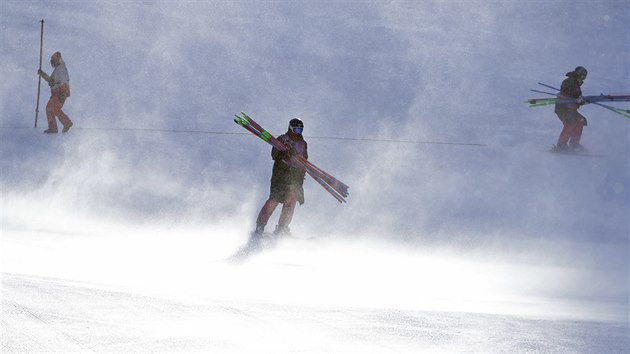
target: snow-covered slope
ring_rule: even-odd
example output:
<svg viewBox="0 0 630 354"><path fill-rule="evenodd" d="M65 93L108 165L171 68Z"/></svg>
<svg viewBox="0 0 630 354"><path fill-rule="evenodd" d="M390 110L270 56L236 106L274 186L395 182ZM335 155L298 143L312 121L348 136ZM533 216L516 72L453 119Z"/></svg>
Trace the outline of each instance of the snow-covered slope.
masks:
<svg viewBox="0 0 630 354"><path fill-rule="evenodd" d="M89 284L6 274L3 278L4 301L10 305L4 307L2 322L12 324L3 328L3 348L9 352L50 352L52 348L64 353L95 352L121 353L144 352L192 353L211 351L225 353L263 352L293 352L306 353L339 352L385 353L446 352L623 352L629 345L626 327L595 322L545 321L506 316L462 313L428 312L338 307L326 308L286 304L281 306L265 303L246 303L229 300L209 302L198 301L190 302L116 291Z"/></svg>
<svg viewBox="0 0 630 354"><path fill-rule="evenodd" d="M558 87L566 72L581 64L590 70L582 90L587 94L630 92L628 1L573 2L427 1L420 3L274 2L54 3L4 1L0 6L0 57L6 70L0 83L0 186L2 190L2 232L3 312L34 305L33 293L15 302L24 289L38 290L51 284L42 278L85 282L128 294L149 294L188 306L202 296L204 306L232 298L241 309L251 302L323 309L389 309L393 311L429 311L480 312L534 319L611 321L624 328L628 326L630 175L630 121L591 104L581 110L590 119L582 143L602 157L559 156L547 152L562 127L550 107L529 109L523 100L540 95L529 91L539 80ZM271 167L268 147L232 122L232 115L244 110L274 134L282 134L290 117L302 117L311 160L351 186L349 203L341 206L312 180L306 182L306 204L297 208L292 229L297 236L314 239L289 242L236 268L222 262L243 243L267 194ZM76 123L68 135L44 136L47 89L44 85L37 129L33 129L41 17L45 19L44 66L52 52L61 50L70 72L72 94L64 109ZM19 334L19 315L2 324ZM82 291L71 285L63 291L66 301ZM81 299L98 301L108 293L96 291ZM546 346L543 350L596 348L598 344L579 348ZM566 338L578 338L588 327L580 327ZM426 330L441 336L442 331L429 326Z"/></svg>

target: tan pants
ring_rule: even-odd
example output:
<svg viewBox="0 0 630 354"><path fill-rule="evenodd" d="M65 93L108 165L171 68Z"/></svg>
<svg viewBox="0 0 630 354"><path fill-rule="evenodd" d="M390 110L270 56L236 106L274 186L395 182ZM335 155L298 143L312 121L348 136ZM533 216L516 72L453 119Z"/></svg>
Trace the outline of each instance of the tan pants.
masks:
<svg viewBox="0 0 630 354"><path fill-rule="evenodd" d="M64 104L66 99L69 95L69 86L65 84L61 86L52 90L51 91L51 96L47 104L46 109L49 130L54 131L58 131L56 119L57 117L64 127L66 127L72 122L69 118L62 110Z"/></svg>

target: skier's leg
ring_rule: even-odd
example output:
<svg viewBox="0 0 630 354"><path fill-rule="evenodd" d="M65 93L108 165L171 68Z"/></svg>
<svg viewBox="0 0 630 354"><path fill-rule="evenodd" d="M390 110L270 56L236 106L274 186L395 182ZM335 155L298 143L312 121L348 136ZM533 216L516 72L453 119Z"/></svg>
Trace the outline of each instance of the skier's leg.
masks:
<svg viewBox="0 0 630 354"><path fill-rule="evenodd" d="M63 112L61 108L63 104L59 108L57 116L60 121L64 127L65 128L69 128L72 124L72 122L67 115Z"/></svg>
<svg viewBox="0 0 630 354"><path fill-rule="evenodd" d="M561 148L565 148L568 146L567 144L572 134L572 125L568 122L565 120L562 121L563 124L563 128L559 136L556 147Z"/></svg>
<svg viewBox="0 0 630 354"><path fill-rule="evenodd" d="M71 120L69 118L62 110L64 104L68 94L67 85L63 85L53 90L52 95L56 101L54 115L57 117L64 127L64 132L66 132L72 124Z"/></svg>
<svg viewBox="0 0 630 354"><path fill-rule="evenodd" d="M47 132L57 132L57 129L58 130L56 121L55 114L57 110L58 101L57 100L54 96L51 96L46 106L46 111L48 124L48 128Z"/></svg>
<svg viewBox="0 0 630 354"><path fill-rule="evenodd" d="M297 200L297 194L294 186L292 184L287 191L287 196L283 204L282 210L279 218L278 225L278 230L283 230L287 229L292 219L293 214L294 210Z"/></svg>
<svg viewBox="0 0 630 354"><path fill-rule="evenodd" d="M573 125L572 128L571 136L570 141L570 147L573 148L577 148L581 146L580 143L581 137L583 130L585 120L583 116L582 115L578 113L578 118Z"/></svg>
<svg viewBox="0 0 630 354"><path fill-rule="evenodd" d="M257 223L257 229L259 225L260 226L264 227L273 213L279 203L270 197L265 203L261 209L258 215L256 223Z"/></svg>

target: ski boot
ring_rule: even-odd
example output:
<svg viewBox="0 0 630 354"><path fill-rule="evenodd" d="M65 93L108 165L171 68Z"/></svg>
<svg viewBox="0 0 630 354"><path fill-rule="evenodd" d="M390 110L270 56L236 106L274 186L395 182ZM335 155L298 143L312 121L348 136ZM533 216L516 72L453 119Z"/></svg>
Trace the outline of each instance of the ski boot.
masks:
<svg viewBox="0 0 630 354"><path fill-rule="evenodd" d="M252 233L249 240L248 244L252 246L257 246L261 244L264 233L264 231L265 225L257 224L255 229Z"/></svg>
<svg viewBox="0 0 630 354"><path fill-rule="evenodd" d="M588 150L582 145L578 143L571 146L570 149L572 152L581 153L586 153Z"/></svg>
<svg viewBox="0 0 630 354"><path fill-rule="evenodd" d="M552 152L569 152L569 146L565 143L566 144L562 144L554 145L552 149Z"/></svg>
<svg viewBox="0 0 630 354"><path fill-rule="evenodd" d="M274 231L274 235L277 237L287 236L291 236L291 232L288 226L284 225L277 225L275 230Z"/></svg>
<svg viewBox="0 0 630 354"><path fill-rule="evenodd" d="M62 128L62 133L67 133L73 125L73 123L71 122L66 126L64 126L63 130Z"/></svg>

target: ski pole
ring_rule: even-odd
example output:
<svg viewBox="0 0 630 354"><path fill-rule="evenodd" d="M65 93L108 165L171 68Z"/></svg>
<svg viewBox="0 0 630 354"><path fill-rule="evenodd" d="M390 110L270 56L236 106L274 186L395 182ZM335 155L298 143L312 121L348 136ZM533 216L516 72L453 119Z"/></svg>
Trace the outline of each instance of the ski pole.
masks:
<svg viewBox="0 0 630 354"><path fill-rule="evenodd" d="M34 128L38 128L37 127L39 108L40 93L41 83L41 77L39 74L38 77L37 100L36 103L36 113L35 117ZM44 21L42 18L41 22L40 37L40 49L39 66L39 70L43 69L42 68L43 45L43 35Z"/></svg>
<svg viewBox="0 0 630 354"><path fill-rule="evenodd" d="M595 104L611 111L621 115L626 118L630 118L630 110L623 109L607 105L596 102L593 102L593 104Z"/></svg>
<svg viewBox="0 0 630 354"><path fill-rule="evenodd" d="M556 93L552 93L544 91L532 89L529 90L533 92L539 93L555 96L558 94Z"/></svg>
<svg viewBox="0 0 630 354"><path fill-rule="evenodd" d="M545 87L550 88L557 91L561 91L561 90L557 88L544 83L538 82L538 84Z"/></svg>

